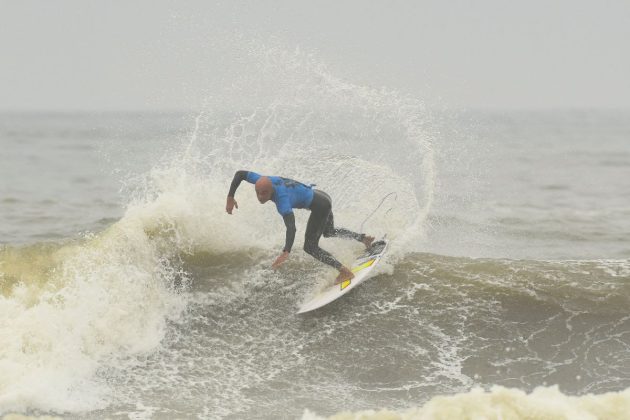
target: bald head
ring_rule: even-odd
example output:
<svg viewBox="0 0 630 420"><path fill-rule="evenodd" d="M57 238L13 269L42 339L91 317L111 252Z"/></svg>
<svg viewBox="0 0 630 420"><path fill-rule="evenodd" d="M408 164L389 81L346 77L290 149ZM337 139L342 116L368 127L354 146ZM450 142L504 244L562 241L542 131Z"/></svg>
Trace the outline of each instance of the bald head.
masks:
<svg viewBox="0 0 630 420"><path fill-rule="evenodd" d="M267 176L263 176L256 181L255 185L255 189L259 203L263 204L268 201L271 197L273 193L273 189L271 180Z"/></svg>

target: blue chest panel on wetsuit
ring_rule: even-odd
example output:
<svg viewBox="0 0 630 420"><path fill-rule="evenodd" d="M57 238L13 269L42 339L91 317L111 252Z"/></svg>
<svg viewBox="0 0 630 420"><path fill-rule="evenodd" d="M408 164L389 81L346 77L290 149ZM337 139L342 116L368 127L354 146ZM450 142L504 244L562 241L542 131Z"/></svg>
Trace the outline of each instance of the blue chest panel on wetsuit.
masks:
<svg viewBox="0 0 630 420"><path fill-rule="evenodd" d="M283 216L292 212L292 208L308 208L312 202L313 196L313 192L312 187L290 179L274 176L269 176L273 186L274 193L271 199L276 205L278 212ZM254 172L248 172L246 181L250 183L255 184L262 175Z"/></svg>

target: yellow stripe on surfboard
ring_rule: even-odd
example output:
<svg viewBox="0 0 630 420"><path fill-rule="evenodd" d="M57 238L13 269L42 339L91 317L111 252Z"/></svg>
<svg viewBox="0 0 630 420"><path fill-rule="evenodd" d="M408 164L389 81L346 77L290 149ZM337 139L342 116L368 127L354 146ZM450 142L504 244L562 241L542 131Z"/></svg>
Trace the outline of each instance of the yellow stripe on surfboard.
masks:
<svg viewBox="0 0 630 420"><path fill-rule="evenodd" d="M358 266L354 267L351 271L355 273L359 271L372 265L376 260L377 259L372 259ZM344 289L351 284L351 279L348 279L340 283L340 289L342 290Z"/></svg>
<svg viewBox="0 0 630 420"><path fill-rule="evenodd" d="M376 260L377 259L372 259L360 265L353 268L352 268L351 272L355 273L359 271L372 265Z"/></svg>

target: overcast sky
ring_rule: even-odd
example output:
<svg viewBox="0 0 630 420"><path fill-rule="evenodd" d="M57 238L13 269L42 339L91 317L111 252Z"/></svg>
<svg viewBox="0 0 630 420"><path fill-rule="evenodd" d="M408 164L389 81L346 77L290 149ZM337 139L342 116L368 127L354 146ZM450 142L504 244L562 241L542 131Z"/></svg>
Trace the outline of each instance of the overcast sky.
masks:
<svg viewBox="0 0 630 420"><path fill-rule="evenodd" d="M213 84L239 72L237 39L225 35L237 32L244 39L265 40L274 38L288 47L312 52L338 77L351 82L378 87L387 86L443 106L477 108L630 108L630 0L462 1L342 1L144 1L0 0L0 110L97 110L195 109Z"/></svg>

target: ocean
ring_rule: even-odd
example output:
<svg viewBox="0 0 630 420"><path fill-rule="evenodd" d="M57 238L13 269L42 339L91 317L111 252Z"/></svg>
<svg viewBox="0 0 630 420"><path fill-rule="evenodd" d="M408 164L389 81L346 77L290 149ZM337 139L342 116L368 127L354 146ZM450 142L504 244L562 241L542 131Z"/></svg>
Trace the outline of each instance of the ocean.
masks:
<svg viewBox="0 0 630 420"><path fill-rule="evenodd" d="M419 99L390 89L365 87L336 77L308 56L269 52L260 68L250 70L252 76L216 94L195 112L17 112L0 114L0 412L5 418L124 419L321 419L453 419L630 419L630 112L611 110L452 110L428 106ZM251 185L242 183L236 196L240 206L232 216L225 213L225 199L234 171L241 169L294 178L330 193L337 225L391 239L392 247L376 276L343 298L304 316L295 312L315 291L333 281L335 273L301 250L308 210L295 210L298 232L292 256L278 271L269 267L284 245L284 224L272 204L259 205ZM346 264L361 251L360 243L325 237L319 243Z"/></svg>

